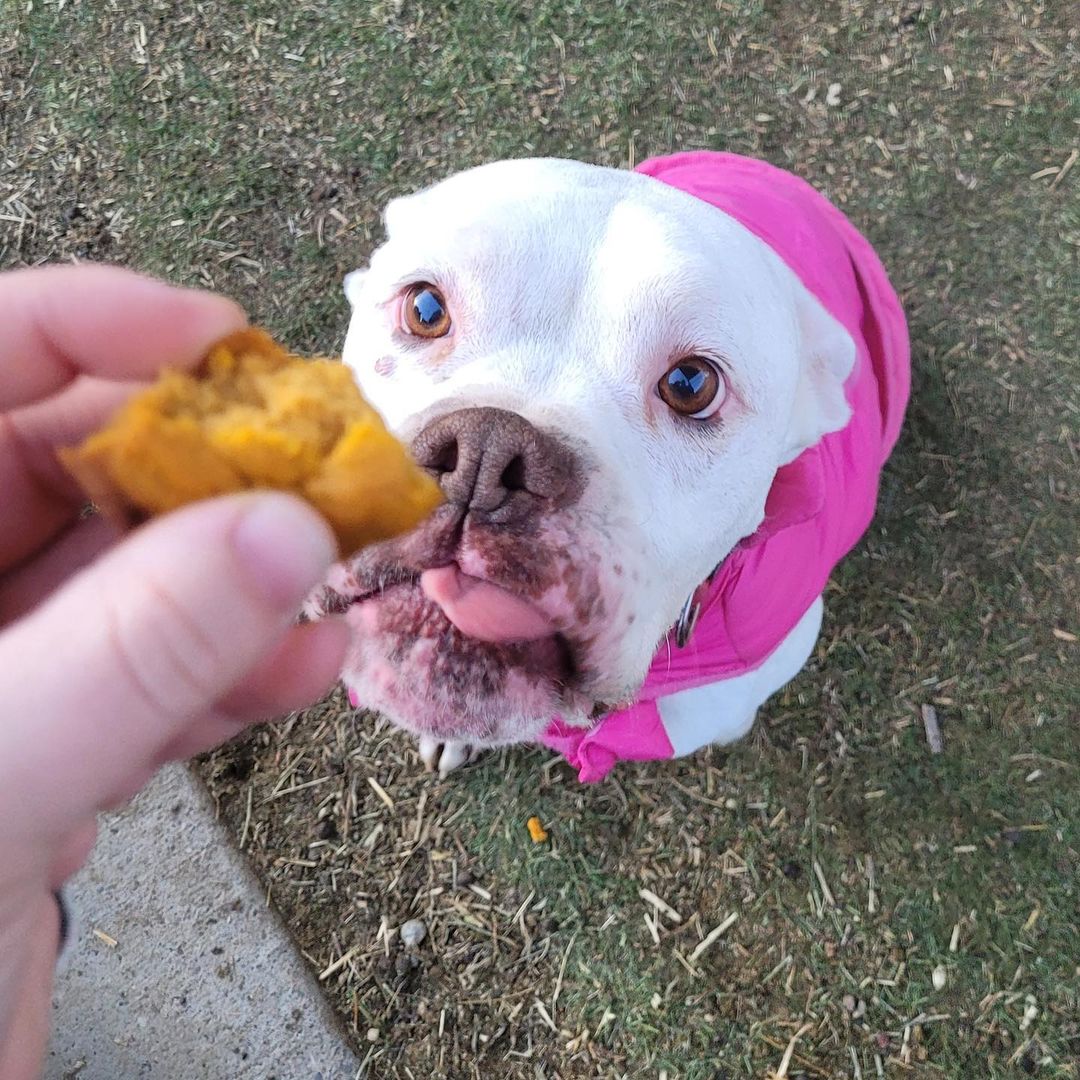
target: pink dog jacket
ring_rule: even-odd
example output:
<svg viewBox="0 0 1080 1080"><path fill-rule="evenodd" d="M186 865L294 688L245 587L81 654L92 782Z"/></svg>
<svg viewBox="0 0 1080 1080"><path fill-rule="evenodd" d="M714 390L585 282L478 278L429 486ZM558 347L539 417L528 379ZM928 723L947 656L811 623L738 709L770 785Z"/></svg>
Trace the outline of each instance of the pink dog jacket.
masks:
<svg viewBox="0 0 1080 1080"><path fill-rule="evenodd" d="M657 698L752 671L770 656L821 593L833 568L861 537L874 515L880 470L898 438L910 383L908 334L901 305L874 250L838 209L800 178L761 161L727 153L696 151L647 160L636 170L697 197L730 215L771 247L856 342L856 361L844 389L853 414L848 424L778 470L768 494L763 524L727 556L702 598L700 616L684 649L666 641L655 656L635 705L606 715L591 729L572 728L556 718L540 741L564 754L584 782L600 781L619 760L659 760L674 756L656 705Z"/></svg>

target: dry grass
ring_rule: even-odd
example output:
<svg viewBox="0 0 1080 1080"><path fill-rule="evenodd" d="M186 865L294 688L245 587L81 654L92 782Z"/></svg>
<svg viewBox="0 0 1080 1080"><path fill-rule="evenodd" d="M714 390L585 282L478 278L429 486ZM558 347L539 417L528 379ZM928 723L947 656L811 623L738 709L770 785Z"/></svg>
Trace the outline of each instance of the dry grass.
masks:
<svg viewBox="0 0 1080 1080"><path fill-rule="evenodd" d="M600 788L579 788L563 765L536 749L500 754L446 784L422 775L408 741L332 696L313 710L210 757L200 769L311 962L357 1037L370 1076L950 1077L1077 1076L1080 1045L1077 632L1077 245L1077 30L1064 4L972 1L952 7L840 0L803 9L771 2L537 3L244 3L21 3L0 39L0 262L11 265L57 258L110 259L230 291L294 346L334 349L345 326L338 279L373 247L385 198L465 165L497 156L552 152L617 165L681 146L723 147L795 167L839 202L875 242L904 297L912 325L916 383L906 434L887 472L878 522L830 585L826 630L810 669L773 703L748 743L668 766L628 767ZM403 948L397 928L419 917L428 931L418 946ZM536 845L525 825L536 814L551 835ZM931 708L943 752L927 743Z"/></svg>

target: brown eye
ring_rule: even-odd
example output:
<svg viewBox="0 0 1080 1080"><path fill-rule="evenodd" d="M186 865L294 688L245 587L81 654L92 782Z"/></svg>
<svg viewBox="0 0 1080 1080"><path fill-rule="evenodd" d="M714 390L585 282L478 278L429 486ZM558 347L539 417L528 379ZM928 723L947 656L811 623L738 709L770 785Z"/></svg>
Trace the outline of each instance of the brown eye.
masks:
<svg viewBox="0 0 1080 1080"><path fill-rule="evenodd" d="M402 317L405 331L413 335L428 338L437 338L445 336L451 328L451 321L448 309L441 293L436 287L426 283L419 283L409 287L403 299Z"/></svg>
<svg viewBox="0 0 1080 1080"><path fill-rule="evenodd" d="M701 357L691 356L683 359L671 367L659 381L657 388L660 397L670 408L680 415L697 419L706 419L718 410L725 397L725 386L723 378L713 363Z"/></svg>

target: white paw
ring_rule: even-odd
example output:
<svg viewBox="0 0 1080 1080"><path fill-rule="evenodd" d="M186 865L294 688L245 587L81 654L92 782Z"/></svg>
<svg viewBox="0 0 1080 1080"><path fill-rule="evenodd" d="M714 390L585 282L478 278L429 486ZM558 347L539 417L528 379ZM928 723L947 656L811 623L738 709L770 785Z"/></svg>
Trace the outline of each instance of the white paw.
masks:
<svg viewBox="0 0 1080 1080"><path fill-rule="evenodd" d="M482 755L482 749L474 747L468 743L453 740L443 741L427 736L420 736L419 741L419 755L428 771L438 771L440 777L444 777L452 771L465 764L472 763Z"/></svg>

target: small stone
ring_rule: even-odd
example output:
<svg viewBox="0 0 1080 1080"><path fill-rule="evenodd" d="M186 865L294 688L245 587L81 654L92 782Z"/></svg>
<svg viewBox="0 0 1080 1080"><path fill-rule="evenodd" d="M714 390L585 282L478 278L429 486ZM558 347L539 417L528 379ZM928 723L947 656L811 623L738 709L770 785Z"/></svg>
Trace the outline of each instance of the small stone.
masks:
<svg viewBox="0 0 1080 1080"><path fill-rule="evenodd" d="M368 1041L373 1043L378 1041L380 1037L380 1032L378 1028L369 1028L366 1033L366 1037Z"/></svg>
<svg viewBox="0 0 1080 1080"><path fill-rule="evenodd" d="M843 999L842 1003L845 1010L853 1019L858 1020L865 1016L866 1010L866 1003L862 998L857 999L853 994L846 994Z"/></svg>
<svg viewBox="0 0 1080 1080"><path fill-rule="evenodd" d="M947 973L944 965L939 965L934 970L932 974L932 982L935 990L941 991L945 986L947 981Z"/></svg>
<svg viewBox="0 0 1080 1080"><path fill-rule="evenodd" d="M1024 997L1026 1003L1023 1017L1019 1026L1021 1031L1026 1031L1039 1015L1039 1011L1035 997L1029 994Z"/></svg>
<svg viewBox="0 0 1080 1080"><path fill-rule="evenodd" d="M427 928L424 922L418 919L411 919L402 924L400 931L401 941L406 948L414 948L420 945L426 936Z"/></svg>

